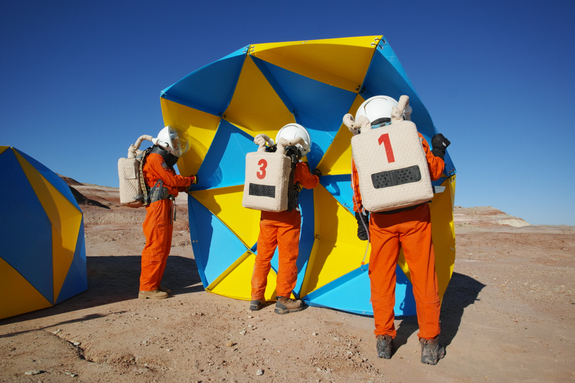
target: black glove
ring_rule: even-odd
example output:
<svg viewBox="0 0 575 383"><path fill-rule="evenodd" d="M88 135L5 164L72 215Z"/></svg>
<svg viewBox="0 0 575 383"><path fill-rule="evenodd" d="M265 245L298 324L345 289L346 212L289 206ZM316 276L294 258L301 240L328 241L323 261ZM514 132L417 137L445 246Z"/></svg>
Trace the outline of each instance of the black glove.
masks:
<svg viewBox="0 0 575 383"><path fill-rule="evenodd" d="M312 173L312 174L317 176L320 177L322 176L322 172L317 168L315 168Z"/></svg>
<svg viewBox="0 0 575 383"><path fill-rule="evenodd" d="M364 241L368 239L369 221L369 216L366 211L365 216L363 213L355 212L355 217L357 221L358 225L357 235L360 240Z"/></svg>
<svg viewBox="0 0 575 383"><path fill-rule="evenodd" d="M450 145L450 141L446 138L440 133L437 134L432 137L432 153L437 157L441 157L439 158L444 159L446 149Z"/></svg>
<svg viewBox="0 0 575 383"><path fill-rule="evenodd" d="M198 180L197 175L192 175L192 181L190 185L186 188L186 192L189 193L193 192L192 191L192 187L193 185L198 183Z"/></svg>

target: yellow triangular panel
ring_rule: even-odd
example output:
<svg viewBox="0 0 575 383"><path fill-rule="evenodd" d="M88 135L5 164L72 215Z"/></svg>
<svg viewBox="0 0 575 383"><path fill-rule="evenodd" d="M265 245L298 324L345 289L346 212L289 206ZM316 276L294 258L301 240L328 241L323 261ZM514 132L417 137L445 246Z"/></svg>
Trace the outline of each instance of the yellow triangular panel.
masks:
<svg viewBox="0 0 575 383"><path fill-rule="evenodd" d="M351 142L352 134L346 126L342 124L337 134L332 143L324 155L321 161L318 165L323 174L336 175L347 174L351 174L351 157L352 159ZM359 94L348 112L354 115L364 99Z"/></svg>
<svg viewBox="0 0 575 383"><path fill-rule="evenodd" d="M255 262L256 254L248 251L234 263L206 288L206 290L217 294L237 299L247 300L251 300L251 279ZM275 300L276 290L275 292L277 276L275 270L271 269L267 279L267 284L265 292L265 300Z"/></svg>
<svg viewBox="0 0 575 383"><path fill-rule="evenodd" d="M293 115L286 107L267 80L259 70L251 58L245 60L233 97L229 106L224 115L225 119L252 136L262 133L274 138L277 131L283 126L289 123L295 122Z"/></svg>
<svg viewBox="0 0 575 383"><path fill-rule="evenodd" d="M259 225L261 214L259 210L246 209L242 205L243 190L244 186L240 185L225 188L213 189L192 192L192 196L221 220L242 242L248 248L252 248L257 241L259 233Z"/></svg>
<svg viewBox="0 0 575 383"><path fill-rule="evenodd" d="M0 289L5 292L0 298L0 319L9 317L52 306L52 304L33 287L28 281L6 262L0 258Z"/></svg>
<svg viewBox="0 0 575 383"><path fill-rule="evenodd" d="M188 151L178 162L178 169L183 176L188 176L196 174L213 140L220 122L220 117L216 116L161 98L161 107L165 126L170 125L182 132L190 146ZM151 134L158 134L156 132Z"/></svg>
<svg viewBox="0 0 575 383"><path fill-rule="evenodd" d="M0 156L6 149L10 148L7 146L0 146Z"/></svg>
<svg viewBox="0 0 575 383"><path fill-rule="evenodd" d="M301 41L276 43L258 44L250 47L249 54L283 68L318 81L353 92L359 91L377 45L382 36L364 36L347 38Z"/></svg>
<svg viewBox="0 0 575 383"><path fill-rule="evenodd" d="M456 250L454 229L453 214L453 203L455 191L455 175L450 178L445 180L442 184L445 188L444 192L435 194L430 206L432 225L432 235L435 255L436 259L435 263L438 280L439 296L442 297L446 289L453 272Z"/></svg>
<svg viewBox="0 0 575 383"><path fill-rule="evenodd" d="M82 212L65 197L21 156L16 153L18 159L27 177L46 213L52 225L52 251L54 294L54 302L56 301L66 277L74 256L78 236L82 220Z"/></svg>
<svg viewBox="0 0 575 383"><path fill-rule="evenodd" d="M331 195L323 186L319 185L314 190L314 203L316 239L310 257L305 279L304 279L300 296L304 296L330 282L360 267L368 244L366 241L360 241L357 237L357 222L354 216L335 199ZM365 261L369 263L369 251Z"/></svg>

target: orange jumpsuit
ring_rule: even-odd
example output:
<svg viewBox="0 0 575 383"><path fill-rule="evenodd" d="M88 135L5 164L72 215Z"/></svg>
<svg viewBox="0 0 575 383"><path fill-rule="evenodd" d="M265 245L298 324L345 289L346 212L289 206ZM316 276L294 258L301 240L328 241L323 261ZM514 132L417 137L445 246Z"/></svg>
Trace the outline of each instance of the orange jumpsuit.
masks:
<svg viewBox="0 0 575 383"><path fill-rule="evenodd" d="M146 243L142 252L140 286L140 291L151 291L159 288L171 247L173 227L173 201L169 198L153 202L146 207L146 216L142 227L146 238ZM150 188L154 186L158 180L162 180L164 186L169 190L170 194L176 197L179 191L185 191L193 181L193 177L184 177L175 173L165 162L162 156L156 153L151 153L147 156L143 171L144 179Z"/></svg>
<svg viewBox="0 0 575 383"><path fill-rule="evenodd" d="M433 248L429 205L423 204L397 212L371 213L369 229L372 249L370 254L369 273L371 284L371 300L374 312L375 328L375 335L389 335L395 338L394 315L396 276L396 268L401 245L410 270L419 328L419 338L430 339L435 338L440 332L439 318L440 314L440 304L435 266L435 257ZM426 140L419 134L425 152L431 179L436 180L440 178L445 165L442 159L433 155ZM354 198L354 210L360 211L362 206L357 174L356 165L352 163Z"/></svg>
<svg viewBox="0 0 575 383"><path fill-rule="evenodd" d="M297 278L297 260L299 249L299 240L301 224L301 216L298 210L275 212L261 211L260 232L258 239L257 252L252 279L251 300L265 300L264 295L268 276L271 266L271 260L278 245L279 247L279 264L277 278L276 295L289 298L295 286ZM319 177L311 174L307 163L299 162L295 167L294 182L299 182L305 189L312 189L319 183Z"/></svg>

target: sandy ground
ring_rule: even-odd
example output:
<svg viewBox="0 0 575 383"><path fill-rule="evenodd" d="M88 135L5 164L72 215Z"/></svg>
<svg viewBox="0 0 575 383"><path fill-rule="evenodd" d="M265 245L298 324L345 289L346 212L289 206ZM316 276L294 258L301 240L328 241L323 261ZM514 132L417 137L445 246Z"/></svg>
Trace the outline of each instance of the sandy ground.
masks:
<svg viewBox="0 0 575 383"><path fill-rule="evenodd" d="M89 287L87 291L51 308L0 320L0 382L351 382L574 382L575 375L575 226L535 226L490 207L456 208L457 259L453 276L444 298L441 315L441 342L446 345L447 355L437 366L421 365L415 317L397 318L397 350L390 361L377 358L373 333L373 318L311 307L301 312L282 316L273 313L273 304L256 313L248 311L248 303L205 292L200 282L190 243L186 204L180 202L171 255L164 276L164 285L171 288L175 296L163 301L137 300L140 255L145 240L140 228L146 211L119 207L117 189L86 185L73 185L79 192L100 204L83 204Z"/></svg>

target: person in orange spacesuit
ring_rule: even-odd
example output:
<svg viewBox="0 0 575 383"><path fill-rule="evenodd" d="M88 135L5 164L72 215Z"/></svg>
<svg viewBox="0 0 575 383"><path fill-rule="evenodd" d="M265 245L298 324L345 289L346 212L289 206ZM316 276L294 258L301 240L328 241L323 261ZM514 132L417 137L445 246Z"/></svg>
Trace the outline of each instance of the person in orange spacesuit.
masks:
<svg viewBox="0 0 575 383"><path fill-rule="evenodd" d="M171 247L173 227L174 207L174 200L180 192L187 192L191 184L197 183L197 176L184 177L175 173L174 166L180 156L184 154L187 149L187 143L179 137L175 129L169 126L161 130L157 138L153 140L154 145L145 157L142 171L145 182L149 189L148 198L149 203L146 207L146 215L143 225L143 231L146 238L146 243L142 252L139 299L162 299L167 298L171 291L161 286L162 279Z"/></svg>
<svg viewBox="0 0 575 383"><path fill-rule="evenodd" d="M265 303L264 295L267 282L267 277L271 268L271 260L277 247L279 246L279 265L277 275L275 313L282 314L299 311L304 308L302 301L291 299L292 292L295 287L298 272L296 263L299 251L299 240L301 225L301 217L298 206L296 192L294 200L290 201L288 211L274 212L262 211L255 263L251 281L251 295L250 310L257 311L264 307ZM295 161L297 161L294 172L293 186L297 191L301 187L311 189L318 185L321 172L316 168L312 175L307 164L298 160L308 152L311 145L309 134L300 124L289 124L278 132L276 143L281 137L289 139L300 136L304 139L305 145L299 145L286 149L286 155L296 156Z"/></svg>
<svg viewBox="0 0 575 383"><path fill-rule="evenodd" d="M440 303L435 265L435 257L432 240L430 210L427 203L376 213L364 211L358 181L357 170L352 160L352 186L354 193L354 209L358 223L358 237L363 240L368 239L367 231L371 242L371 250L369 266L369 275L371 283L371 300L374 313L377 357L389 359L393 352L393 339L396 335L394 320L396 269L400 248L402 248L410 271L418 321L420 331L418 335L422 350L421 362L427 364L436 364L445 354L445 349L437 343L440 332ZM419 135L426 157L431 180L439 179L443 171L445 150L450 143L442 134L436 134L432 139L432 149L420 133ZM398 105L397 101L388 96L375 96L375 102L365 115L373 127L391 121L393 107Z"/></svg>

